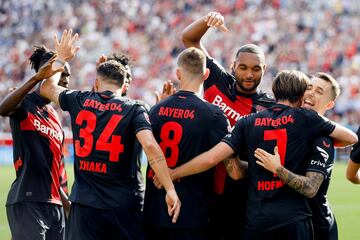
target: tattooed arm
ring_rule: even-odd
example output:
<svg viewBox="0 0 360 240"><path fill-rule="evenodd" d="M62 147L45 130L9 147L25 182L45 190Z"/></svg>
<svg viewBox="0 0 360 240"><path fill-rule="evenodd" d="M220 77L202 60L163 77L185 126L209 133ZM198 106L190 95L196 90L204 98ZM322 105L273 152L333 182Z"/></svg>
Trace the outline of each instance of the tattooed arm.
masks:
<svg viewBox="0 0 360 240"><path fill-rule="evenodd" d="M287 169L282 166L281 166L276 169L276 172L280 179L286 184L303 195L309 198L313 198L316 194L318 190L324 179L324 178L323 174L316 172L308 172L307 171L306 176L303 176L293 173Z"/></svg>
<svg viewBox="0 0 360 240"><path fill-rule="evenodd" d="M306 176L299 175L292 172L287 169L281 165L280 161L280 157L278 153L277 146L274 150L275 155L269 153L259 148L255 150L255 156L258 160L256 162L257 164L274 173L278 175L281 180L286 184L306 197L311 198L315 196L318 190L324 179L323 174L316 172L310 171L306 173Z"/></svg>
<svg viewBox="0 0 360 240"><path fill-rule="evenodd" d="M226 170L228 174L232 179L237 180L244 178L247 176L247 172L248 166L247 162L243 161L242 161L236 156L231 156L223 161L226 168Z"/></svg>

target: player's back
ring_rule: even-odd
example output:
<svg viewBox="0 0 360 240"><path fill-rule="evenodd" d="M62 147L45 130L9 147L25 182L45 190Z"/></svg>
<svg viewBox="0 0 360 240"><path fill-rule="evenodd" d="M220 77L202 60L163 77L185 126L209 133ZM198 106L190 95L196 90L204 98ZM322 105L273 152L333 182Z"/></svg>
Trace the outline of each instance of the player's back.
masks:
<svg viewBox="0 0 360 240"><path fill-rule="evenodd" d="M115 96L112 92L108 91L99 93L91 92L77 92L65 91L59 96L61 108L69 112L71 116L75 156L75 180L70 199L75 202L97 208L110 209L127 209L140 208L141 198L138 191L138 180L137 175L138 169L136 155L134 152L137 132L144 129L150 129L150 125L149 121L144 120L147 115L145 109L129 99Z"/></svg>
<svg viewBox="0 0 360 240"><path fill-rule="evenodd" d="M170 168L174 168L185 163L194 157L208 150L222 139L227 132L227 122L226 118L220 109L201 99L192 92L184 91L179 92L156 105L150 110L150 118L154 135L166 157L167 163ZM208 171L203 173L183 178L175 182L175 187L182 201L182 210L177 223L177 227L192 228L197 228L206 225L207 219L207 205L206 200L211 190L212 184L212 173ZM173 225L168 217L166 207L163 203L165 193L155 188L152 183L152 179L153 171L149 168L147 172L148 179L145 200L145 218L154 225L165 227L172 227ZM159 218L155 219L153 217L157 210Z"/></svg>
<svg viewBox="0 0 360 240"><path fill-rule="evenodd" d="M277 176L257 164L254 155L255 148L261 148L273 154L274 148L277 144L282 164L291 171L298 174L305 175L307 164L306 154L309 148L310 141L317 136L330 134L334 130L334 125L320 116L316 112L298 108L292 108L277 103L275 106L267 110L245 117L239 121L231 135L239 136L238 147L230 143L239 154L246 152L249 165L250 186L247 210L247 220L248 228L253 228L261 225L263 230L268 230L282 226L297 221L310 215L310 212L305 197L293 190L282 182ZM230 142L226 138L224 142Z"/></svg>

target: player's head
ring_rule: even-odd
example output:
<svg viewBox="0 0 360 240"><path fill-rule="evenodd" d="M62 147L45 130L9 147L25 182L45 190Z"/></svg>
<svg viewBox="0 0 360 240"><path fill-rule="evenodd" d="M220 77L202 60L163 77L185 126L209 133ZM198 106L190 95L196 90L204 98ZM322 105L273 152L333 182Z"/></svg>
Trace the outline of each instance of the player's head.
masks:
<svg viewBox="0 0 360 240"><path fill-rule="evenodd" d="M106 90L117 91L123 91L124 84L126 73L124 66L120 63L114 60L109 60L100 64L97 68L97 72L95 84L95 91L102 91Z"/></svg>
<svg viewBox="0 0 360 240"><path fill-rule="evenodd" d="M240 91L244 93L255 93L259 84L260 84L263 75L266 67L265 61L265 57L264 53L260 47L256 45L252 44L243 45L237 52L235 60L232 65L232 73L236 79L236 81Z"/></svg>
<svg viewBox="0 0 360 240"><path fill-rule="evenodd" d="M122 95L125 96L126 96L128 89L132 81L131 65L130 60L130 59L126 54L122 53L115 53L108 57L107 56L107 60L114 60L120 63L124 66L124 68L126 71L126 75L124 81L125 86Z"/></svg>
<svg viewBox="0 0 360 240"><path fill-rule="evenodd" d="M182 84L187 81L196 82L200 85L209 75L209 71L206 67L206 57L204 53L200 50L194 47L190 47L182 51L179 55L177 60L177 64L178 68L176 70L176 74L178 79Z"/></svg>
<svg viewBox="0 0 360 240"><path fill-rule="evenodd" d="M334 107L336 99L340 93L340 88L338 82L330 75L326 73L320 72L316 72L311 78L306 91L304 97L303 107L312 109L316 111L321 114L324 114L328 110L332 109Z"/></svg>
<svg viewBox="0 0 360 240"><path fill-rule="evenodd" d="M56 53L48 49L44 46L34 46L34 49L32 54L29 59L31 66L35 71L36 72L38 72L41 67ZM70 68L68 63L65 63L64 70L61 74L61 76L58 85L67 88L70 80L70 74L71 76Z"/></svg>
<svg viewBox="0 0 360 240"><path fill-rule="evenodd" d="M300 107L305 91L306 91L308 82L310 81L308 77L302 72L294 70L284 70L279 72L276 76L273 81L272 88L276 101L287 101Z"/></svg>

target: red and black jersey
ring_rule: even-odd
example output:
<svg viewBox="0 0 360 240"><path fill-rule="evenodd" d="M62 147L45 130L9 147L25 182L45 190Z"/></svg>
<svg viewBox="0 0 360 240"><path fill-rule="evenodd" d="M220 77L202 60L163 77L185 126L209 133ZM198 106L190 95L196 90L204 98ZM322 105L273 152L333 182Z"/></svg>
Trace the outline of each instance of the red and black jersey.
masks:
<svg viewBox="0 0 360 240"><path fill-rule="evenodd" d="M275 102L273 97L260 90L253 94L244 94L238 91L236 87L236 80L233 75L227 72L213 59L207 57L207 67L210 71L210 76L204 81L204 99L220 108L229 119L231 126L234 126L237 121L243 116L271 107Z"/></svg>
<svg viewBox="0 0 360 240"><path fill-rule="evenodd" d="M351 160L356 163L360 163L360 140L354 145L353 144L352 152L351 150L350 156ZM360 139L360 126L357 131L357 135L359 139Z"/></svg>
<svg viewBox="0 0 360 240"><path fill-rule="evenodd" d="M59 194L60 179L59 175L62 150L63 133L60 121L54 109L41 97L37 93L33 92L25 97L21 104L10 117L10 122L14 146L13 151L13 159L16 172L16 178L10 189L7 200L7 205L25 201L38 202L47 202L61 205L60 192Z"/></svg>
<svg viewBox="0 0 360 240"><path fill-rule="evenodd" d="M239 119L243 116L263 110L272 106L275 102L271 96L260 90L253 94L244 94L238 91L236 87L236 80L233 75L225 71L220 64L211 58L207 58L207 67L210 71L210 76L204 81L204 99L220 108L230 121L231 126L234 126ZM224 191L226 172L224 164L219 163L216 168L214 186L214 192L222 194Z"/></svg>
<svg viewBox="0 0 360 240"><path fill-rule="evenodd" d="M246 219L246 228L250 230L261 231L266 231L278 228L301 220L310 216L311 214L306 197L297 192L286 185L280 180L278 176L258 165L254 156L254 152L256 148L261 148L268 152L273 152L277 144L282 164L289 170L297 174L305 175L308 168L308 159L306 159L306 154L310 148L311 140L317 137L329 135L334 130L335 126L332 122L324 118L313 111L300 108L296 109L281 104L277 104L267 110L241 118L236 124L231 134L227 135L222 141L226 143L239 155L247 153L249 179L250 183L248 195Z"/></svg>
<svg viewBox="0 0 360 240"><path fill-rule="evenodd" d="M58 98L62 109L70 113L73 134L74 154L74 167L75 179L70 196L70 200L77 203L96 208L105 209L114 209L123 210L140 209L143 197L139 189L139 172L140 170L138 158L140 149L135 134L144 129L152 130L146 110L134 101L126 98L115 96L111 91L97 92L63 91Z"/></svg>
<svg viewBox="0 0 360 240"><path fill-rule="evenodd" d="M318 172L324 175L324 179L317 193L313 198L309 199L310 207L313 214L312 219L314 231L315 236L322 235L317 233L324 231L329 233L335 221L334 215L330 207L329 202L327 198L327 193L330 182L331 176L332 171L334 163L334 143L331 137L321 137L313 141L312 145L309 152L308 165L307 172Z"/></svg>
<svg viewBox="0 0 360 240"><path fill-rule="evenodd" d="M180 91L154 106L150 112L150 118L154 135L166 157L167 163L170 168L175 168L187 162L196 156L208 150L219 142L228 132L230 127L228 121L220 109L205 101L200 98L192 92L186 91ZM164 203L165 191L155 188L152 181L153 171L149 166L147 172L147 180L146 185L144 211L145 222L149 225L168 228L201 228L205 227L208 221L207 206L207 201L212 188L212 172L208 171L198 174L182 178L174 182L176 190L182 202L181 212L176 224L173 224L167 212L167 208Z"/></svg>

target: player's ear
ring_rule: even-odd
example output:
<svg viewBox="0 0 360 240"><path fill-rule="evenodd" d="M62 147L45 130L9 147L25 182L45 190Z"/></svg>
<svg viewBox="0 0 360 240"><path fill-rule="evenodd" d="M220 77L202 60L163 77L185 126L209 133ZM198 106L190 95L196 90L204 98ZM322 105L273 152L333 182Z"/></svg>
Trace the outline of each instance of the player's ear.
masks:
<svg viewBox="0 0 360 240"><path fill-rule="evenodd" d="M327 104L326 109L326 110L330 110L331 109L335 106L335 102L333 101L331 101Z"/></svg>
<svg viewBox="0 0 360 240"><path fill-rule="evenodd" d="M95 80L94 87L94 91L96 91L97 93L99 86L99 81L97 77Z"/></svg>
<svg viewBox="0 0 360 240"><path fill-rule="evenodd" d="M267 65L265 63L263 66L263 72L265 72Z"/></svg>
<svg viewBox="0 0 360 240"><path fill-rule="evenodd" d="M207 67L205 70L205 72L203 76L203 80L205 80L209 77L210 73L210 71Z"/></svg>
<svg viewBox="0 0 360 240"><path fill-rule="evenodd" d="M181 70L178 68L176 68L176 75L178 80L180 81L181 79Z"/></svg>

